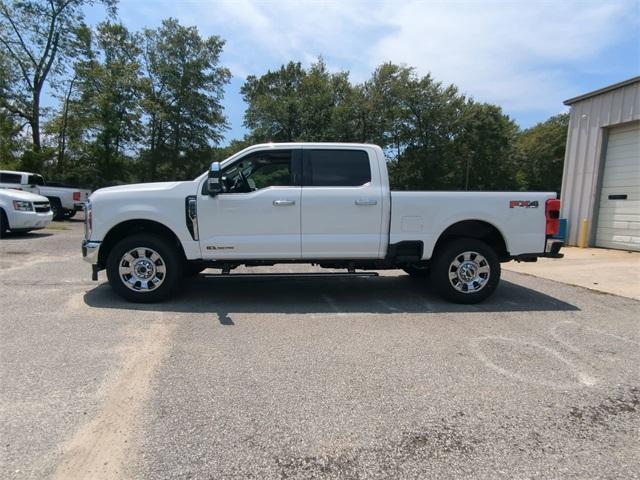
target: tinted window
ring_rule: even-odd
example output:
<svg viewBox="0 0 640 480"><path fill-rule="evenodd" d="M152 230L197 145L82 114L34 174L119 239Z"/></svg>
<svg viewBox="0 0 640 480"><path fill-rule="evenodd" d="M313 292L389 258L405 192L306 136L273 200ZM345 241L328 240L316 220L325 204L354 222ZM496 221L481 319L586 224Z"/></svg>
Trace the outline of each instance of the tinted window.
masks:
<svg viewBox="0 0 640 480"><path fill-rule="evenodd" d="M0 183L4 183L21 184L22 176L19 174L4 173L0 173Z"/></svg>
<svg viewBox="0 0 640 480"><path fill-rule="evenodd" d="M223 170L223 180L226 193L245 193L273 186L294 186L292 171L292 151L270 151L268 152L259 152L246 156Z"/></svg>
<svg viewBox="0 0 640 480"><path fill-rule="evenodd" d="M305 164L310 170L310 184L313 186L361 186L371 181L371 173L368 155L366 152L357 150L311 150L309 153L309 161Z"/></svg>
<svg viewBox="0 0 640 480"><path fill-rule="evenodd" d="M43 177L39 175L30 175L28 178L28 182L26 182L30 185L35 185L44 186L45 183Z"/></svg>

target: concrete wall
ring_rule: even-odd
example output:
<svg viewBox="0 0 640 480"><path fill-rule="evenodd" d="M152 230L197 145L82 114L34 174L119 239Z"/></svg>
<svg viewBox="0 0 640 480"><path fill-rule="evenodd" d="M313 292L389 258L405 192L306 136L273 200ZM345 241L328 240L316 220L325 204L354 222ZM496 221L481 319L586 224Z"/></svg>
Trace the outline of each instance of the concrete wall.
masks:
<svg viewBox="0 0 640 480"><path fill-rule="evenodd" d="M568 219L567 245L577 245L579 236L581 220L586 217L589 221L589 231L587 237L591 243L596 229L593 224L594 210L598 197L599 184L603 163L603 149L606 145L607 128L616 125L640 120L640 78L636 78L632 83L600 94L571 102L570 118L565 159L561 197L562 203L561 217Z"/></svg>

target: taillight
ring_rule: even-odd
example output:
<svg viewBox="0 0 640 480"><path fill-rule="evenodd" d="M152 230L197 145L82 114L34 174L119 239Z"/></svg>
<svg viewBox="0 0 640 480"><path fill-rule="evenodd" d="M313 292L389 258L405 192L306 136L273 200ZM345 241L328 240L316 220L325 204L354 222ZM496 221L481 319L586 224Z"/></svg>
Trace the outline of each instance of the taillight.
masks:
<svg viewBox="0 0 640 480"><path fill-rule="evenodd" d="M548 199L545 206L546 226L546 235L550 235L552 236L557 234L559 230L560 224L560 199Z"/></svg>
<svg viewBox="0 0 640 480"><path fill-rule="evenodd" d="M76 201L80 201L81 199L81 193L79 192L73 192L73 200Z"/></svg>

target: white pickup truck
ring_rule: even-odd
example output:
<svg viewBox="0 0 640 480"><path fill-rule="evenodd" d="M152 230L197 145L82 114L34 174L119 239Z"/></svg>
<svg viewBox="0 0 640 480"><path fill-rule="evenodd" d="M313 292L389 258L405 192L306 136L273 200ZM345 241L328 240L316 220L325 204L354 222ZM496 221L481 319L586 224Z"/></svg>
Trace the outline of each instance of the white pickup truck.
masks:
<svg viewBox="0 0 640 480"><path fill-rule="evenodd" d="M448 299L461 303L478 303L493 293L500 279L500 263L512 260L533 261L542 256L560 258L561 241L550 238L558 231L560 203L555 193L505 192L415 192L390 190L385 158L381 147L365 144L309 143L253 145L220 163L212 162L210 170L192 181L142 184L105 188L94 192L86 206L85 239L81 248L85 260L93 265L93 280L97 280L99 270L106 269L109 282L118 294L130 301L151 302L167 298L179 285L183 276L196 274L207 268L219 268L225 275L238 266L261 266L282 263L306 263L328 268L343 268L355 275L357 270L403 269L416 278L430 277L437 290Z"/></svg>
<svg viewBox="0 0 640 480"><path fill-rule="evenodd" d="M77 211L82 210L91 192L90 190L82 189L60 184L47 183L41 175L29 172L0 170L0 188L7 188L23 190L41 195L48 198L54 215L54 220L60 220L73 217Z"/></svg>

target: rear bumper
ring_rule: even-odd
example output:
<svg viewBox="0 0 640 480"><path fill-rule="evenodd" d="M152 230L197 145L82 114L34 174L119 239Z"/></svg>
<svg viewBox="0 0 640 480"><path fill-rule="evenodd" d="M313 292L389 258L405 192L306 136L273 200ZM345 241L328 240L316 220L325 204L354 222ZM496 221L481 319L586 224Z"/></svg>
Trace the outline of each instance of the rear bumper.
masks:
<svg viewBox="0 0 640 480"><path fill-rule="evenodd" d="M74 210L77 211L83 211L84 209L84 203L75 203L74 206Z"/></svg>
<svg viewBox="0 0 640 480"><path fill-rule="evenodd" d="M546 242L545 253L541 256L549 258L563 258L564 254L560 253L559 254L560 250L564 244L563 240L553 239L548 239Z"/></svg>
<svg viewBox="0 0 640 480"><path fill-rule="evenodd" d="M545 252L530 253L526 253L512 256L511 259L513 260L525 262L536 262L538 258L542 257L545 258L552 258L556 259L563 258L565 255L559 252L564 244L563 240L548 238L545 245Z"/></svg>

